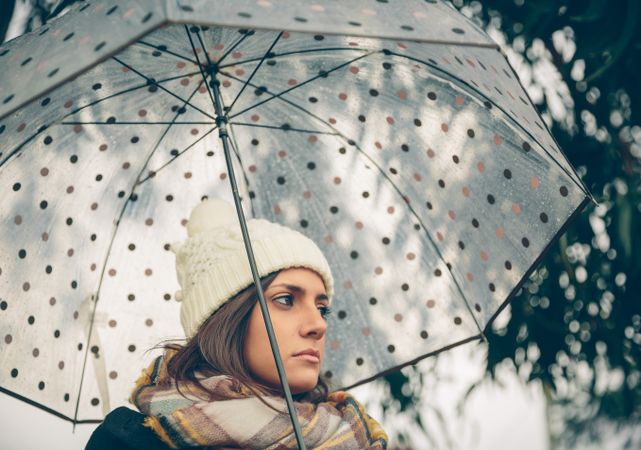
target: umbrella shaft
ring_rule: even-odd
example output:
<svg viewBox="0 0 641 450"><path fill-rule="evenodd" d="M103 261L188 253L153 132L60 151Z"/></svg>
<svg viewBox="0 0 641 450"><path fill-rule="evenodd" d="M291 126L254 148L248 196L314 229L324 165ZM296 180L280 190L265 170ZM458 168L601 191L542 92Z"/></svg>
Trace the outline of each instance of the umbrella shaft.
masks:
<svg viewBox="0 0 641 450"><path fill-rule="evenodd" d="M211 83L213 92L216 120L219 130L219 136L222 142L227 168L235 205L241 228L243 239L259 301L266 328L281 384L297 441L298 449L306 450L296 412L294 408L292 395L289 387L274 332L256 265L244 215L241 204L233 167L231 155L229 149L229 137L227 131L227 118L223 115L222 101L219 88L219 81L214 78Z"/></svg>

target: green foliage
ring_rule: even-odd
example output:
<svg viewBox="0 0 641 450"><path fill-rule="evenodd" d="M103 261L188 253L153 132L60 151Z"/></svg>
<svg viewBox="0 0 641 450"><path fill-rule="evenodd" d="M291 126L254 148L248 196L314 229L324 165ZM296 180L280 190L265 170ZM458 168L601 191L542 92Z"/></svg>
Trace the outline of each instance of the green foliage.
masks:
<svg viewBox="0 0 641 450"><path fill-rule="evenodd" d="M634 1L485 0L482 5L478 2L459 2L458 6L484 24L499 29L533 68L542 57L548 58L555 66L567 87L571 101L562 117L551 113L549 86L537 107L550 121L553 134L600 204L591 206L573 222L511 303L511 318L506 328L490 331L486 372L491 378L498 364L510 359L526 380L540 380L551 389L551 397L562 410L566 425L565 436L570 442L596 422L605 419L617 423L641 422L641 139L640 116L641 84L636 65L641 59L641 2ZM531 49L542 44L545 50L545 57ZM565 38L565 47L554 40L555 33ZM576 46L575 52L568 51L568 42Z"/></svg>

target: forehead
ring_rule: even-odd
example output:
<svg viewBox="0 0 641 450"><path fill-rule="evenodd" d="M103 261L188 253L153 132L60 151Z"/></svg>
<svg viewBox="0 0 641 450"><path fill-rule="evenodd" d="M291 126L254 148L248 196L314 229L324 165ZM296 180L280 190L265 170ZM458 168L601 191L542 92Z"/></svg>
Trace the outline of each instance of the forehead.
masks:
<svg viewBox="0 0 641 450"><path fill-rule="evenodd" d="M285 284L295 285L308 290L313 291L316 293L325 293L326 291L322 277L317 273L312 270L304 268L291 268L280 271L279 273L270 285Z"/></svg>

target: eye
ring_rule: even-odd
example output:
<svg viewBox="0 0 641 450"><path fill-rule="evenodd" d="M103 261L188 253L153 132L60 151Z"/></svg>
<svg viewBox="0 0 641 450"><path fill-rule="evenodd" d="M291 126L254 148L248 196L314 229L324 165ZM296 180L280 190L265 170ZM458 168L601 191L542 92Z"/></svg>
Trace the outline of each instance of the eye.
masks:
<svg viewBox="0 0 641 450"><path fill-rule="evenodd" d="M292 295L288 294L283 294L285 295L280 295L273 298L272 301L273 301L282 305L288 306L292 306L293 302L294 302L294 298Z"/></svg>
<svg viewBox="0 0 641 450"><path fill-rule="evenodd" d="M317 309L320 311L321 315L322 318L325 319L331 314L332 310L329 306L321 306Z"/></svg>

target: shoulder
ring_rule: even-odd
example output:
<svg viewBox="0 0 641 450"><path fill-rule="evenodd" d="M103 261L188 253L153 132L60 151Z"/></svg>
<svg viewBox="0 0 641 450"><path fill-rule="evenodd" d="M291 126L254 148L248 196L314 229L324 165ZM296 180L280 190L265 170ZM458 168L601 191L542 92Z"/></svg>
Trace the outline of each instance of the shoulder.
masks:
<svg viewBox="0 0 641 450"><path fill-rule="evenodd" d="M143 414L125 407L119 407L108 414L100 425L95 429L88 442L85 450L109 450L113 449L132 450L136 449L155 450L165 450L168 448L155 434L152 430L144 426L143 422L145 417Z"/></svg>

